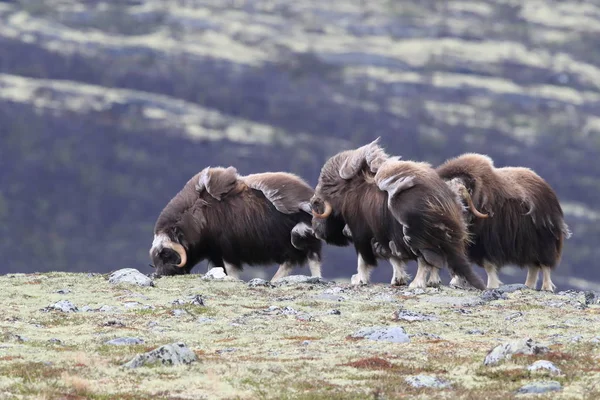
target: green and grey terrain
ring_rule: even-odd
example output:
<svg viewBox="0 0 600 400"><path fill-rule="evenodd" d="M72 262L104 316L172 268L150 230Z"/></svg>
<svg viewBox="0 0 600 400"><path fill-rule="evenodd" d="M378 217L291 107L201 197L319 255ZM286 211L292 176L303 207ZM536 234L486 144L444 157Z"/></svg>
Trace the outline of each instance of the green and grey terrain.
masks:
<svg viewBox="0 0 600 400"><path fill-rule="evenodd" d="M146 287L120 282L102 275L79 273L43 273L39 274L11 274L0 277L0 289L3 293L0 352L0 397L4 399L338 399L484 399L530 398L526 393L541 393L536 398L559 399L597 399L600 395L600 338L597 328L600 323L600 293L568 291L555 294L530 290L516 284L485 292L445 288L410 289L385 285L353 286L295 275L276 282L220 280L197 275L163 278ZM143 357L145 353L159 354L154 360Z"/></svg>
<svg viewBox="0 0 600 400"><path fill-rule="evenodd" d="M555 281L560 288L591 287L599 282L600 187L600 3L533 0L525 2L503 1L259 1L38 1L0 1L0 239L0 272L71 271L106 271L133 266L146 271L154 221L164 205L194 173L209 165L235 165L242 174L277 169L298 173L314 185L323 162L335 152L365 143L379 136L390 153L435 164L466 151L485 152L499 165L520 165L533 168L557 189L574 235L565 245L565 253ZM348 279L356 265L353 250L326 248L325 277ZM504 281L523 282L523 273L509 269ZM382 266L374 277L381 282L390 280L389 268Z"/></svg>

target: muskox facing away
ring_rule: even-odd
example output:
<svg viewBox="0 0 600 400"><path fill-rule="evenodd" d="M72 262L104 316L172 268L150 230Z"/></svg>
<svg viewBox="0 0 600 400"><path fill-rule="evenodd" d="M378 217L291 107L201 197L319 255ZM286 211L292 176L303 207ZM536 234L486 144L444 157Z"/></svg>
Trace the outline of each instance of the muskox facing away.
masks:
<svg viewBox="0 0 600 400"><path fill-rule="evenodd" d="M455 199L455 195L429 164L398 160L390 157L376 144L377 140L361 148L341 152L330 158L322 168L311 206L313 213L312 226L316 236L331 244L345 246L352 241L358 254L357 274L352 277L352 283L368 283L371 271L383 254L389 254L394 271L393 284L404 284L408 277L405 271L405 261L418 260L419 268L411 287L425 287L427 274L431 272L430 283L439 284L439 269L447 264L452 273L465 279L475 288L484 289L485 285L472 270L465 253L467 234L461 208ZM382 247L381 251L374 251L374 243Z"/></svg>
<svg viewBox="0 0 600 400"><path fill-rule="evenodd" d="M530 169L517 167L495 168L491 159L485 155L469 153L447 161L436 169L438 174L451 188L466 188L476 208L487 215L487 218L477 218L470 221L471 245L467 248L470 259L485 269L488 275L487 288L496 288L501 284L497 273L499 268L507 264L514 264L522 268L528 267L528 273L525 285L535 289L540 269L543 275L542 290L554 291L555 287L551 279L551 270L555 268L560 261L564 242L571 234L563 216L563 212L556 194L546 181Z"/></svg>
<svg viewBox="0 0 600 400"><path fill-rule="evenodd" d="M223 267L228 275L237 278L243 264L258 265L277 263L281 266L272 279L288 275L294 266L308 262L312 276L321 276L321 241L314 237L311 228L311 214L309 202L314 192L306 182L291 173L272 172L240 176L235 168L208 167L203 170L188 181L183 188L164 208L158 218L154 230L154 239L150 252L157 276L189 273L198 262L206 259L218 267Z"/></svg>

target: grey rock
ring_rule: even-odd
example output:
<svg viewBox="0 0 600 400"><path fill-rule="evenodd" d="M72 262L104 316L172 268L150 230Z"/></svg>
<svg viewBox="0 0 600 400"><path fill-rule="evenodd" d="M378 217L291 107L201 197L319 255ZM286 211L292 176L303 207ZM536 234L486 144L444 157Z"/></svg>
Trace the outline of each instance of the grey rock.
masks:
<svg viewBox="0 0 600 400"><path fill-rule="evenodd" d="M429 339L438 340L442 339L439 335L433 334L426 332L420 332L418 333L417 333L409 335L409 337L425 337Z"/></svg>
<svg viewBox="0 0 600 400"><path fill-rule="evenodd" d="M30 339L22 335L10 333L9 333L5 336L7 337L7 341L16 342L26 342L30 341Z"/></svg>
<svg viewBox="0 0 600 400"><path fill-rule="evenodd" d="M503 293L511 293L520 290L525 290L530 289L530 288L523 284L504 284L506 285L501 285L497 290Z"/></svg>
<svg viewBox="0 0 600 400"><path fill-rule="evenodd" d="M597 336L593 338L589 341L591 342L594 343L598 344L596 343L600 343L600 336Z"/></svg>
<svg viewBox="0 0 600 400"><path fill-rule="evenodd" d="M188 299L188 304L190 304L200 306L205 306L204 300L201 295L197 295L199 294L191 296L190 297L189 301Z"/></svg>
<svg viewBox="0 0 600 400"><path fill-rule="evenodd" d="M322 284L324 285L328 283L321 278L302 275L290 275L270 282L276 286L281 286L303 284Z"/></svg>
<svg viewBox="0 0 600 400"><path fill-rule="evenodd" d="M300 313L296 310L288 306L287 306L280 310L283 315L296 315Z"/></svg>
<svg viewBox="0 0 600 400"><path fill-rule="evenodd" d="M357 338L363 338L376 341L383 341L397 343L405 343L410 342L410 339L402 327L398 326L393 327L376 327L364 328L358 331L351 336Z"/></svg>
<svg viewBox="0 0 600 400"><path fill-rule="evenodd" d="M61 340L56 338L52 338L48 340L49 343L56 344L61 344L64 342Z"/></svg>
<svg viewBox="0 0 600 400"><path fill-rule="evenodd" d="M186 311L182 309L176 309L172 310L172 315L177 316L175 317L180 317L188 314L187 311Z"/></svg>
<svg viewBox="0 0 600 400"><path fill-rule="evenodd" d="M302 314L298 314L296 317L297 320L302 321L308 322L313 320L314 319L312 315L305 313L300 313Z"/></svg>
<svg viewBox="0 0 600 400"><path fill-rule="evenodd" d="M327 289L322 293L327 294L338 295L341 293L343 293L347 291L347 290L348 289L336 286Z"/></svg>
<svg viewBox="0 0 600 400"><path fill-rule="evenodd" d="M110 345L130 345L143 344L144 340L139 338L131 337L125 337L121 338L116 338L105 342L105 344Z"/></svg>
<svg viewBox="0 0 600 400"><path fill-rule="evenodd" d="M427 315L423 314L402 309L400 309L393 314L397 320L403 320L411 322L418 321L434 321L438 318L433 315Z"/></svg>
<svg viewBox="0 0 600 400"><path fill-rule="evenodd" d="M530 371L538 371L542 370L547 371L553 374L561 374L561 370L557 367L551 362L546 360L538 360L531 365L526 368Z"/></svg>
<svg viewBox="0 0 600 400"><path fill-rule="evenodd" d="M109 283L116 284L131 284L140 286L145 287L150 287L154 286L153 280L148 277L140 272L136 269L132 268L126 268L115 271L109 275Z"/></svg>
<svg viewBox="0 0 600 400"><path fill-rule="evenodd" d="M268 281L264 279L259 278L255 278L251 280L250 280L247 285L250 287L273 287L273 285Z"/></svg>
<svg viewBox="0 0 600 400"><path fill-rule="evenodd" d="M119 310L115 307L107 305L104 305L97 309L97 311L102 312L109 312Z"/></svg>
<svg viewBox="0 0 600 400"><path fill-rule="evenodd" d="M66 288L62 289L60 289L56 291L56 293L61 294L66 294L71 293L71 290Z"/></svg>
<svg viewBox="0 0 600 400"><path fill-rule="evenodd" d="M498 289L489 289L484 291L481 295L482 300L487 302L497 300L504 300L508 298L508 296L502 291Z"/></svg>
<svg viewBox="0 0 600 400"><path fill-rule="evenodd" d="M91 312L95 310L91 307L86 305L87 306L83 306L80 310L82 312Z"/></svg>
<svg viewBox="0 0 600 400"><path fill-rule="evenodd" d="M68 300L62 300L50 305L45 308L46 311L54 310L68 313L73 312L77 312L79 311L77 307L71 302Z"/></svg>
<svg viewBox="0 0 600 400"><path fill-rule="evenodd" d="M484 365L496 365L506 359L510 359L514 354L534 355L547 353L549 349L536 343L530 338L527 339L515 340L497 346L488 353L484 361Z"/></svg>
<svg viewBox="0 0 600 400"><path fill-rule="evenodd" d="M206 323L210 323L215 321L215 319L207 317L199 317L196 322L203 324Z"/></svg>
<svg viewBox="0 0 600 400"><path fill-rule="evenodd" d="M219 267L217 267L209 270L203 277L203 279L208 280L222 280L226 278L227 276L224 269Z"/></svg>
<svg viewBox="0 0 600 400"><path fill-rule="evenodd" d="M523 316L523 313L521 312L515 312L517 313L513 313L506 317L505 320L513 320L518 319Z"/></svg>
<svg viewBox="0 0 600 400"><path fill-rule="evenodd" d="M425 375L415 375L417 376L412 376L405 378L405 381L412 386L416 388L437 388L441 389L451 387L450 383L442 379L433 376Z"/></svg>
<svg viewBox="0 0 600 400"><path fill-rule="evenodd" d="M305 340L300 344L304 346L308 346L311 342L310 340Z"/></svg>
<svg viewBox="0 0 600 400"><path fill-rule="evenodd" d="M387 303L391 303L399 301L398 300L398 299L388 294L379 294L375 296L370 300L373 301Z"/></svg>
<svg viewBox="0 0 600 400"><path fill-rule="evenodd" d="M600 304L600 293L599 293L595 291L587 291L584 293L585 299L585 304L588 305L596 305Z"/></svg>
<svg viewBox="0 0 600 400"><path fill-rule="evenodd" d="M226 348L224 349L220 349L215 351L220 354L224 353L228 353L237 351L237 349L235 348Z"/></svg>
<svg viewBox="0 0 600 400"><path fill-rule="evenodd" d="M142 305L141 304L141 303L133 301L129 301L131 302L125 302L124 304L125 308L131 309L132 308L137 308Z"/></svg>
<svg viewBox="0 0 600 400"><path fill-rule="evenodd" d="M316 300L321 300L339 302L343 301L347 299L345 296L324 293L313 297Z"/></svg>
<svg viewBox="0 0 600 400"><path fill-rule="evenodd" d="M332 309L327 312L327 314L334 315L341 315L341 311L337 309Z"/></svg>
<svg viewBox="0 0 600 400"><path fill-rule="evenodd" d="M435 296L427 299L427 303L442 304L455 306L462 307L469 307L476 306L484 304L484 301L480 297L470 296Z"/></svg>
<svg viewBox="0 0 600 400"><path fill-rule="evenodd" d="M572 337L571 338L571 342L580 342L583 338L583 336L581 335L577 335Z"/></svg>
<svg viewBox="0 0 600 400"><path fill-rule="evenodd" d="M529 394L533 393L537 394L551 392L556 391L560 391L562 388L560 382L554 381L541 381L537 382L530 383L524 386L517 390L517 394Z"/></svg>
<svg viewBox="0 0 600 400"><path fill-rule="evenodd" d="M198 360L195 353L188 348L184 343L173 343L165 345L143 354L138 354L131 360L123 365L124 367L131 368L137 368L145 365L159 363L166 365L170 365L189 364Z"/></svg>
<svg viewBox="0 0 600 400"><path fill-rule="evenodd" d="M477 329L473 329L475 330L470 330L465 333L470 334L479 334L483 335L485 334L484 331L479 330Z"/></svg>
<svg viewBox="0 0 600 400"><path fill-rule="evenodd" d="M104 322L104 326L115 327L125 327L125 325L122 321L114 320L110 320L105 323Z"/></svg>

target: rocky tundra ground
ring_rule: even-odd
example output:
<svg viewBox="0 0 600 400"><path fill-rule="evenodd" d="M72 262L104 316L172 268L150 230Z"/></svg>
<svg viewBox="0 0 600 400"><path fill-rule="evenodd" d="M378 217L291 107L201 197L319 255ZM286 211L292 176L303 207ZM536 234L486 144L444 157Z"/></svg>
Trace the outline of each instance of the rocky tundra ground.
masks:
<svg viewBox="0 0 600 400"><path fill-rule="evenodd" d="M107 275L75 273L12 274L0 277L2 300L0 359L0 397L4 399L204 399L391 399L398 398L507 399L515 396L560 399L599 399L600 395L600 294L593 292L559 292L555 294L531 290L517 284L483 292L446 287L418 289L385 285L354 286L296 275L271 283L257 278L246 283L212 274L161 278L154 281L130 268Z"/></svg>

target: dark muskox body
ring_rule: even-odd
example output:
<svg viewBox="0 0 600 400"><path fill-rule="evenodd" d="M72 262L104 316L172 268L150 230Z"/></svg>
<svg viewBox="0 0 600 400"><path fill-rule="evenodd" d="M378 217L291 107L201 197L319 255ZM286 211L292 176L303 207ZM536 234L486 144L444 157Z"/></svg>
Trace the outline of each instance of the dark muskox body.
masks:
<svg viewBox="0 0 600 400"><path fill-rule="evenodd" d="M480 278L472 271L464 252L467 235L460 208L455 199L455 195L428 164L391 159L374 142L358 149L342 152L330 158L323 166L311 205L313 209L313 229L316 235L329 243L341 246L353 243L358 255L358 274L353 277L353 283L367 283L371 270L377 265L377 258L389 258L394 268L395 284L402 284L405 278L404 263L409 260L419 260L419 270L411 287L424 287L428 271L434 271L434 280L439 281L438 271L446 262L453 273L464 278L473 286L483 289L484 285ZM349 229L350 235L343 233L345 224ZM372 247L375 241L379 247L378 251Z"/></svg>
<svg viewBox="0 0 600 400"><path fill-rule="evenodd" d="M284 173L268 173L239 176L233 167L226 168L206 168L187 182L183 189L170 201L160 214L154 229L155 239L150 253L156 268L156 275L169 275L187 273L200 261L207 259L216 266L224 267L226 273L236 278L244 263L252 266L275 263L281 266L274 278L287 275L295 265L309 262L312 274L320 277L321 242L312 235L309 201L314 192L311 187L295 175Z"/></svg>
<svg viewBox="0 0 600 400"><path fill-rule="evenodd" d="M472 242L468 248L468 255L472 261L485 268L488 275L488 288L498 287L501 283L497 276L497 270L507 264L513 264L522 268L529 267L526 285L535 288L539 270L543 272L543 290L553 291L555 287L550 278L551 271L560 262L564 240L570 236L558 198L553 189L538 175L530 169L517 167L495 168L490 157L478 154L466 154L447 161L436 169L438 175L452 187L457 184L466 186L477 209L488 214L489 218L478 218L470 220L470 230Z"/></svg>

